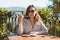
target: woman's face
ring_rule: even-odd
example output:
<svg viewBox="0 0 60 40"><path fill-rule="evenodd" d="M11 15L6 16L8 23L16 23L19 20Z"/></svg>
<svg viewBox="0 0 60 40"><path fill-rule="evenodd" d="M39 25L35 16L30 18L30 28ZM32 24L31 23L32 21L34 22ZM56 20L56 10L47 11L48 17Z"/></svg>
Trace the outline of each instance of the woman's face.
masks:
<svg viewBox="0 0 60 40"><path fill-rule="evenodd" d="M34 17L36 13L36 11L34 7L30 7L28 15L30 18L34 18Z"/></svg>

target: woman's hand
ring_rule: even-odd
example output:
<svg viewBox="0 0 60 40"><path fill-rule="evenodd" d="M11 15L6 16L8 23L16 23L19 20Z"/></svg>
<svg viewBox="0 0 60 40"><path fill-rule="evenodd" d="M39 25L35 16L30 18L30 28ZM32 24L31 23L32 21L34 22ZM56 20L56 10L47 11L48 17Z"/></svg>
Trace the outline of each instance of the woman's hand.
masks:
<svg viewBox="0 0 60 40"><path fill-rule="evenodd" d="M18 20L21 25L22 23L24 15L23 17L23 15L19 15L19 16Z"/></svg>

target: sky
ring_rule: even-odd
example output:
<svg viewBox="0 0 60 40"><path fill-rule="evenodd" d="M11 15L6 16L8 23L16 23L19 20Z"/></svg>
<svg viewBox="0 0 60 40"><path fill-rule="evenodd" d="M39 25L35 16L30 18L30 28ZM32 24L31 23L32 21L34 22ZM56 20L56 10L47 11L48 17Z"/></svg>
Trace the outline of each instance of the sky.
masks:
<svg viewBox="0 0 60 40"><path fill-rule="evenodd" d="M52 2L48 0L0 0L0 7L27 7L32 4L35 6L40 7L47 7L48 5L52 5Z"/></svg>

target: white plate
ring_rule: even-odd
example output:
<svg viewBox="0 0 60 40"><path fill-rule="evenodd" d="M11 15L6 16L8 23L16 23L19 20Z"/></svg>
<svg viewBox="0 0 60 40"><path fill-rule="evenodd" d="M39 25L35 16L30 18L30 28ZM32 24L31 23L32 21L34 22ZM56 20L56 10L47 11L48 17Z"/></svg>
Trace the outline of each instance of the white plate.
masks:
<svg viewBox="0 0 60 40"><path fill-rule="evenodd" d="M26 34L21 35L24 37L28 37L30 35Z"/></svg>
<svg viewBox="0 0 60 40"><path fill-rule="evenodd" d="M32 32L29 34L39 34L39 32Z"/></svg>
<svg viewBox="0 0 60 40"><path fill-rule="evenodd" d="M29 35L35 37L37 34L31 34Z"/></svg>

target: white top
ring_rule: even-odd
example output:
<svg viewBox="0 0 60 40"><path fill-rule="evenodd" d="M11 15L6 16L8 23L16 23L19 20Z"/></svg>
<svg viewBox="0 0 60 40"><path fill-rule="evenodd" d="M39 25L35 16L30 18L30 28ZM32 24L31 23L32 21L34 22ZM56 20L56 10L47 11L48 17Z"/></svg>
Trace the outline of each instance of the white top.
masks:
<svg viewBox="0 0 60 40"><path fill-rule="evenodd" d="M29 22L31 21L24 18L23 21L23 23L21 24L19 24L19 26L17 30L17 33L20 34L26 33L29 34L27 33L37 32L39 34L46 34L48 32L47 27L42 23L44 22L37 22L39 21L35 22L33 29L31 23Z"/></svg>

